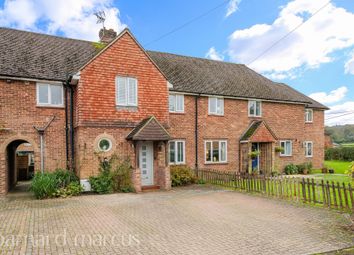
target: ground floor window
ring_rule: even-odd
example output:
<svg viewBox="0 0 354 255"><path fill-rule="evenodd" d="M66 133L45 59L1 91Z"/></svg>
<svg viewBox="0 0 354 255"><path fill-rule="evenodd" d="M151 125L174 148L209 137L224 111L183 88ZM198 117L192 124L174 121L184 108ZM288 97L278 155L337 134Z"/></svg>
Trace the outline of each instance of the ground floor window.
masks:
<svg viewBox="0 0 354 255"><path fill-rule="evenodd" d="M313 142L311 141L306 141L305 144L305 156L308 157L312 157L313 155Z"/></svg>
<svg viewBox="0 0 354 255"><path fill-rule="evenodd" d="M208 163L226 163L227 161L227 141L219 140L215 140L211 141L205 141L205 162Z"/></svg>
<svg viewBox="0 0 354 255"><path fill-rule="evenodd" d="M175 140L169 142L169 160L170 164L184 164L185 162L185 141L181 140Z"/></svg>
<svg viewBox="0 0 354 255"><path fill-rule="evenodd" d="M280 146L283 150L280 152L280 156L291 156L292 154L292 141L288 140L285 140L280 142Z"/></svg>

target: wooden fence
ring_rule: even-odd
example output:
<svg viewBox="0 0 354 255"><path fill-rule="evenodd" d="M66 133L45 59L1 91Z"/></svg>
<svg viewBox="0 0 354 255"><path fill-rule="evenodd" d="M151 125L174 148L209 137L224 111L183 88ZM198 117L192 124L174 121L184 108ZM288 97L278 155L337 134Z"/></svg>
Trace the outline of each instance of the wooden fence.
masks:
<svg viewBox="0 0 354 255"><path fill-rule="evenodd" d="M282 176L274 177L259 176L247 175L234 172L229 172L201 169L197 169L195 172L197 178L211 184L220 185L231 189L260 193L267 196L290 200L292 201L305 203L343 210L354 210L353 195L353 190L350 184L332 182L321 180L316 180L312 178L302 178Z"/></svg>

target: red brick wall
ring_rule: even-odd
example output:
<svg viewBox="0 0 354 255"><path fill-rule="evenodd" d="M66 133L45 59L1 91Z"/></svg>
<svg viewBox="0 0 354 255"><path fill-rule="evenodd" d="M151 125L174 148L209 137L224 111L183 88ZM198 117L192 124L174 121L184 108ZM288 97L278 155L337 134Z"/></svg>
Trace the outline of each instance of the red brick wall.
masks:
<svg viewBox="0 0 354 255"><path fill-rule="evenodd" d="M114 142L114 148L108 153L102 155L108 157L114 153L121 156L130 158L134 167L135 153L133 143L126 140L127 136L137 123L149 116L154 115L160 123L167 127L169 124L168 101L168 94L167 81L131 36L127 32L106 50L83 69L80 74L80 81L75 91L76 95L76 120L75 124L76 128L76 163L80 174L80 178L87 178L98 173L99 165L97 151L97 138L107 133ZM133 77L137 79L138 85L138 105L136 109L124 109L116 107L116 95L115 82L116 76ZM157 166L154 174L158 174Z"/></svg>
<svg viewBox="0 0 354 255"><path fill-rule="evenodd" d="M36 84L32 82L14 81L8 82L4 80L0 80L0 130L2 126L10 130L4 130L0 131L0 194L6 193L7 189L6 181L7 175L6 149L9 143L18 139L25 140L33 145L33 149L35 153L35 168L37 171L40 167L39 148L40 143L38 133L32 126L43 127L55 114L56 120L50 125L45 134L45 169L52 170L58 167L64 168L66 164L65 139L65 121L64 108L36 107Z"/></svg>
<svg viewBox="0 0 354 255"><path fill-rule="evenodd" d="M323 162L324 126L323 111L314 111L314 122L310 124L305 124L304 117L304 105L264 102L262 102L262 118L256 118L248 117L248 102L244 100L224 99L224 116L214 116L208 115L208 97L200 97L198 100L198 110L199 114L198 121L199 138L198 143L198 159L199 167L204 168L210 168L226 170L232 170L239 169L239 139L253 120L258 119L265 120L269 127L275 134L279 140L285 139L289 139L293 141L293 156L289 157L281 157L277 156L277 164L279 169L283 169L286 164L291 163L299 164L311 160L316 168L321 167ZM195 164L195 145L194 141L195 115L195 97L191 96L185 95L185 113L180 114L170 113L170 133L174 139L185 139L186 143L186 164L193 168ZM226 139L228 142L228 164L205 164L204 153L204 141L210 139ZM314 142L314 158L305 158L305 154L303 146L303 142L308 140Z"/></svg>

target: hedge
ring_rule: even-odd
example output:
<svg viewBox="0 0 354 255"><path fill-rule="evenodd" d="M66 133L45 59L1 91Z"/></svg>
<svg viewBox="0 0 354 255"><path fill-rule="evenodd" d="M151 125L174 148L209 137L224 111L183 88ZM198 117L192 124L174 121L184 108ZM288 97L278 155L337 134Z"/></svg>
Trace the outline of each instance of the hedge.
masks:
<svg viewBox="0 0 354 255"><path fill-rule="evenodd" d="M354 147L337 147L335 148L330 148L325 151L325 159L327 160L331 160L350 161L354 161Z"/></svg>

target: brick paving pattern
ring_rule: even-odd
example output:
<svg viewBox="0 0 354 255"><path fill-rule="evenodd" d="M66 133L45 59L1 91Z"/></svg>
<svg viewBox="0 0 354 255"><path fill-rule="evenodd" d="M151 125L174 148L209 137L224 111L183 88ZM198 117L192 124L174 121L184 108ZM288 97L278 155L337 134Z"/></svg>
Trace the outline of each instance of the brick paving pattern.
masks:
<svg viewBox="0 0 354 255"><path fill-rule="evenodd" d="M348 247L354 245L353 233L347 231L349 220L347 215L324 209L292 205L285 202L202 186L194 186L165 192L161 191L137 194L88 195L66 199L56 199L39 201L26 197L9 197L0 201L0 254L308 254L333 250Z"/></svg>

